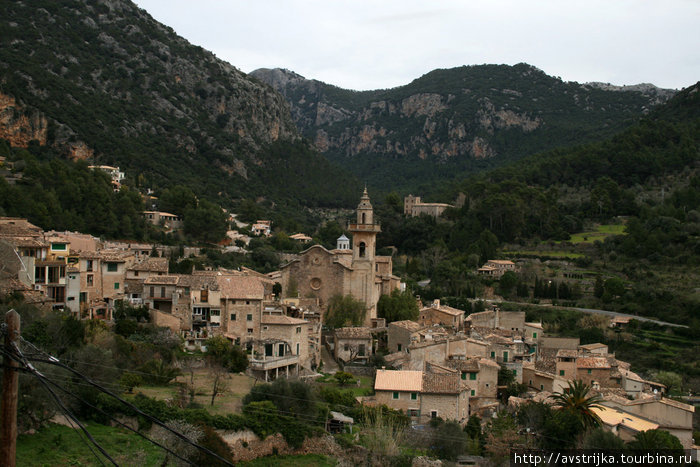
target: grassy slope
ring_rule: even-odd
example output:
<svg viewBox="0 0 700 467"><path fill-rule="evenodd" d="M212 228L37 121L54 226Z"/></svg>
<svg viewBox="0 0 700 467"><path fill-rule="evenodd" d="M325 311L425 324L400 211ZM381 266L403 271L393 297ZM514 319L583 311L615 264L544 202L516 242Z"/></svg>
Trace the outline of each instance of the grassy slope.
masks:
<svg viewBox="0 0 700 467"><path fill-rule="evenodd" d="M49 425L39 430L35 435L19 435L17 443L17 465L24 466L57 466L80 465L103 465L95 457L86 444L80 438L77 430L61 425ZM164 455L161 449L140 437L124 429L106 426L94 423L90 423L87 427L89 432L119 465L138 465L147 466L160 465L164 459Z"/></svg>

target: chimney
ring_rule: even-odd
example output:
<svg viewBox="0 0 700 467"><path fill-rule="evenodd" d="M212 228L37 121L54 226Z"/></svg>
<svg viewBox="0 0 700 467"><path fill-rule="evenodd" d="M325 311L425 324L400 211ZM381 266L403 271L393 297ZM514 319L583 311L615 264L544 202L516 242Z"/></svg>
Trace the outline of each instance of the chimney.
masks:
<svg viewBox="0 0 700 467"><path fill-rule="evenodd" d="M433 306L435 308L440 308L440 300L438 299L434 299L432 307Z"/></svg>

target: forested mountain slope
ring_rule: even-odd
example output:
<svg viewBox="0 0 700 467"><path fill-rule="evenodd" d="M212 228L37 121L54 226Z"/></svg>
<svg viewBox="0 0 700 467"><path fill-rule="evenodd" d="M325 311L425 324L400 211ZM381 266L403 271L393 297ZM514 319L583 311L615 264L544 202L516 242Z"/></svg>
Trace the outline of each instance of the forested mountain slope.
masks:
<svg viewBox="0 0 700 467"><path fill-rule="evenodd" d="M192 45L128 0L91 1L73 0L58 2L42 1L6 1L0 7L0 136L16 146L26 146L31 139L53 147L67 157L121 166L138 186L156 188L176 183L190 186L198 194L226 201L230 198L268 196L277 201L290 197L310 205L351 205L357 195L357 186L343 182L348 176L335 169L300 139L283 98L267 86L248 77L233 66L216 58L212 53Z"/></svg>

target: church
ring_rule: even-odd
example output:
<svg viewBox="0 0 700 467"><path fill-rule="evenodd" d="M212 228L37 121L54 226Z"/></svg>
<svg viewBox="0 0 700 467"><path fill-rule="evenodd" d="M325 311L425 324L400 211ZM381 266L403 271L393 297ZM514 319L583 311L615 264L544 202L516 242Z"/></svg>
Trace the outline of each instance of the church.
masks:
<svg viewBox="0 0 700 467"><path fill-rule="evenodd" d="M280 281L285 294L297 289L299 297L317 299L321 308L325 310L331 297L338 294L349 295L365 303L367 310L365 324L369 325L372 318L376 318L378 301L382 294L389 294L400 285L399 277L392 275L392 256L376 256L376 237L381 231L379 222L375 222L373 210L366 187L356 211L356 222L348 224L348 229L352 236L352 248L348 238L344 235L337 240L336 249L330 251L319 245L315 245L300 253L299 257L280 268Z"/></svg>

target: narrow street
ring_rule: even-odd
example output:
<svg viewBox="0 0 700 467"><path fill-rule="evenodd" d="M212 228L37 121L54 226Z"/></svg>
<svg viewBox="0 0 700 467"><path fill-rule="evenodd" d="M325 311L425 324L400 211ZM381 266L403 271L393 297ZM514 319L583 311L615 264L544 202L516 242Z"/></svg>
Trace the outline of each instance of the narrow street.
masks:
<svg viewBox="0 0 700 467"><path fill-rule="evenodd" d="M325 345L321 349L321 359L323 363L323 369L322 369L324 373L336 373L339 369L338 365L333 358Z"/></svg>

